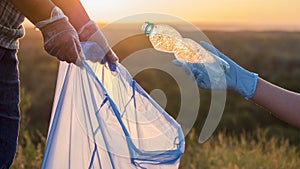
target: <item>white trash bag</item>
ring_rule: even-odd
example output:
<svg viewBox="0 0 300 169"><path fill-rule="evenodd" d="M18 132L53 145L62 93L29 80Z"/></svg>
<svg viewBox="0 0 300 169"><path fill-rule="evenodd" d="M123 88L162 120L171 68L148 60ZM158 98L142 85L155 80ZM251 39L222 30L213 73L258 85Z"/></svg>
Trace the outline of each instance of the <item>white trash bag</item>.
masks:
<svg viewBox="0 0 300 169"><path fill-rule="evenodd" d="M184 137L180 125L159 106L132 78L126 69L120 64L102 64L85 61L84 66L80 68L77 66L63 62L60 63L55 96L45 151L41 168L46 169L141 169L147 168L152 169L175 169L179 167L179 163L180 157L184 151ZM92 46L93 52L95 56L95 49L102 50L94 43L89 42L83 45ZM89 50L84 52L87 58L89 57Z"/></svg>

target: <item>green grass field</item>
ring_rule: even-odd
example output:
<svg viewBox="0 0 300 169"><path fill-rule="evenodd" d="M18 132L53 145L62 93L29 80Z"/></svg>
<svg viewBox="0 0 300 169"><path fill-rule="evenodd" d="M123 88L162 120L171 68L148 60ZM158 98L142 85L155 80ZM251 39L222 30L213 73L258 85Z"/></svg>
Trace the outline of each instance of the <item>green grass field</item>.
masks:
<svg viewBox="0 0 300 169"><path fill-rule="evenodd" d="M181 169L200 169L205 168L217 169L221 168L228 169L300 169L300 130L283 123L261 108L237 95L229 91L225 110L221 122L216 132L206 143L199 144L197 140L209 107L209 91L199 90L202 98L198 117L193 129L186 137L186 151L181 160ZM58 60L43 51L41 34L32 29L28 29L26 37L22 39L19 54L22 95L21 106L22 114L21 129L17 154L12 169L32 169L39 168L42 159L51 110L55 87L58 64ZM296 32L216 32L206 31L205 33L215 46L242 66L249 70L256 72L266 80L293 91L300 92L300 33ZM147 80L159 82L160 75L156 72L148 72L135 78L148 92L151 88ZM136 44L116 45L114 49L121 59L132 51L134 47L141 43L137 40ZM167 105L167 110L172 116L176 116L178 105ZM161 82L161 87L166 87L166 83ZM194 32L185 32L192 36Z"/></svg>

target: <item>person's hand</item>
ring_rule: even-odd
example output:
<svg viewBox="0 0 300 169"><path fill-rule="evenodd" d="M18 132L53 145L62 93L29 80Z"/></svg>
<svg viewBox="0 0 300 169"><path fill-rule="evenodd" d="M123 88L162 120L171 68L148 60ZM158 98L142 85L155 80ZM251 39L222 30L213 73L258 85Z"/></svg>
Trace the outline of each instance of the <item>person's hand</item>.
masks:
<svg viewBox="0 0 300 169"><path fill-rule="evenodd" d="M84 25L78 30L79 38L81 42L87 42L89 43L86 43L87 50L95 50L94 54L92 55L87 56L87 58L85 58L94 62L98 62L105 63L105 62L114 63L118 61L118 57L116 55L112 50L109 45L105 37L101 31L98 27L94 22L90 20L89 22L88 22ZM89 42L91 42L97 43L100 48L102 48L102 52L100 52L101 51L97 49L97 45ZM105 55L105 57L103 57L103 51ZM101 53L99 53L95 52L98 51ZM95 46L95 49L91 49L94 48ZM84 49L85 51L85 46Z"/></svg>
<svg viewBox="0 0 300 169"><path fill-rule="evenodd" d="M215 57L219 57L228 63L230 67L227 69L225 69L225 76L226 84L211 84L210 78L208 73L210 70L206 69L216 66L215 63L204 63L206 64L194 63L183 62L176 60L173 63L180 66L196 81L198 86L205 89L227 89L232 90L240 94L244 97L248 99L252 98L255 92L257 83L258 75L254 73L248 71L244 69L211 45L203 41L200 42L201 46L207 50L215 55Z"/></svg>
<svg viewBox="0 0 300 169"><path fill-rule="evenodd" d="M68 19L58 7L55 7L52 11L51 16L49 19L41 21L36 24L36 27L40 29L43 35L44 43L44 47L47 52L51 55L56 56L59 60L68 62L69 63L75 63L78 65L82 65L81 61L84 57L77 32L69 22Z"/></svg>

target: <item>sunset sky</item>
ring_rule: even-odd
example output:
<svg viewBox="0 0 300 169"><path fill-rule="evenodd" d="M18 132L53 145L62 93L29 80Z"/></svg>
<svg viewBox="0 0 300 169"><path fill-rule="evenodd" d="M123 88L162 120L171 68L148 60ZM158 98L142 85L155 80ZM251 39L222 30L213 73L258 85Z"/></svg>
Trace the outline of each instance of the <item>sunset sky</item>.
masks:
<svg viewBox="0 0 300 169"><path fill-rule="evenodd" d="M228 25L250 27L264 27L274 29L300 29L300 0L81 0L93 20L108 22L114 21L126 16L148 12L158 13L162 13L175 16L186 20L192 22L215 25Z"/></svg>
<svg viewBox="0 0 300 169"><path fill-rule="evenodd" d="M145 13L160 13L169 15L183 19L189 22L196 23L206 29L219 29L268 30L281 30L300 31L300 0L81 0L81 1L91 18L97 22L103 22L110 23L128 16ZM25 25L30 25L28 20Z"/></svg>

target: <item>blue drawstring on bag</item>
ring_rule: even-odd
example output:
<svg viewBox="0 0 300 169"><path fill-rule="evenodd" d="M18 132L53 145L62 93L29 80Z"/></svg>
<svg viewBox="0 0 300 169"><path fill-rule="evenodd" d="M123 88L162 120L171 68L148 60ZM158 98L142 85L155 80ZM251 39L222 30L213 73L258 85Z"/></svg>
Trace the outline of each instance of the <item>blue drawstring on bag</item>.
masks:
<svg viewBox="0 0 300 169"><path fill-rule="evenodd" d="M62 62L60 64L55 96L46 147L41 169L52 168L102 168L106 169L123 168L129 169L134 168L174 169L179 167L179 161L185 147L184 136L180 125L159 106L132 78L128 72L121 64L117 63L113 65L92 62L87 60L83 62L83 67L80 67ZM86 50L85 54L88 59L89 51ZM114 68L113 72L110 67Z"/></svg>

